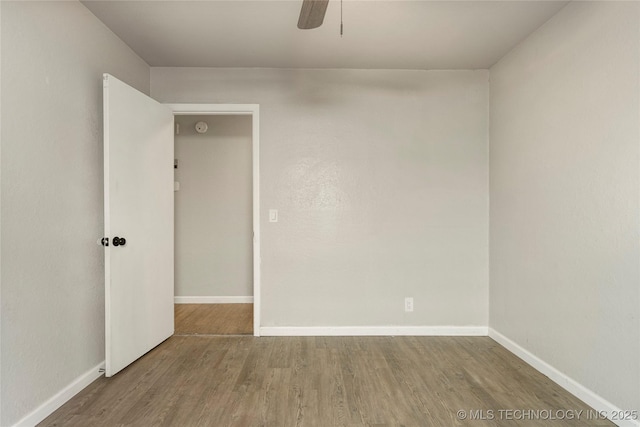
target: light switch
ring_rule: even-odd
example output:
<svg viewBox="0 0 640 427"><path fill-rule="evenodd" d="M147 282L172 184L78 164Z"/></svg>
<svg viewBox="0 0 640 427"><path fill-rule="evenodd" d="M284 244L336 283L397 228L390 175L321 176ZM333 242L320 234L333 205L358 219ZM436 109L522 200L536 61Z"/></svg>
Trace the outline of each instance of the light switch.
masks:
<svg viewBox="0 0 640 427"><path fill-rule="evenodd" d="M180 190L180 183L178 182L174 182L174 191L176 191L176 192Z"/></svg>
<svg viewBox="0 0 640 427"><path fill-rule="evenodd" d="M269 222L278 222L278 210L274 209L270 209L269 212Z"/></svg>

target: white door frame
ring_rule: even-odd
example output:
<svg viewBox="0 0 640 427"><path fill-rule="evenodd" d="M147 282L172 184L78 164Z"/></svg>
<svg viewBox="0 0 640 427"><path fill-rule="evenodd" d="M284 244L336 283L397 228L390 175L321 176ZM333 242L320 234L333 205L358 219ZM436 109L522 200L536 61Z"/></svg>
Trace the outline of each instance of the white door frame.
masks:
<svg viewBox="0 0 640 427"><path fill-rule="evenodd" d="M260 336L261 288L260 259L260 191L259 158L259 104L177 104L169 103L168 106L172 109L174 116L179 115L250 115L252 118L252 167L253 221L253 317L253 332L254 336Z"/></svg>

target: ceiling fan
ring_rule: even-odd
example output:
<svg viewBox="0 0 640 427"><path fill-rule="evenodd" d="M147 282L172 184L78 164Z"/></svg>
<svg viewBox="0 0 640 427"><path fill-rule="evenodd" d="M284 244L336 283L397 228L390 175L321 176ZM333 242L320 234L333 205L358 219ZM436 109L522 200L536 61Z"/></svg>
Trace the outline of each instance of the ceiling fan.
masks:
<svg viewBox="0 0 640 427"><path fill-rule="evenodd" d="M298 29L312 29L321 26L323 22L329 0L303 0L302 6L299 18L298 25Z"/></svg>

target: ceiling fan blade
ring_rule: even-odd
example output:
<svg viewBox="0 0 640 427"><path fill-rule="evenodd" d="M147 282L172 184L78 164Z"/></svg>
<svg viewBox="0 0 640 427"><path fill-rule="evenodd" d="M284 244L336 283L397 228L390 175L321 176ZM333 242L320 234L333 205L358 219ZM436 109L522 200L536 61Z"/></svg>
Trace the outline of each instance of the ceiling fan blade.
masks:
<svg viewBox="0 0 640 427"><path fill-rule="evenodd" d="M303 0L302 6L299 18L298 25L298 29L311 29L319 27L323 22L329 0Z"/></svg>

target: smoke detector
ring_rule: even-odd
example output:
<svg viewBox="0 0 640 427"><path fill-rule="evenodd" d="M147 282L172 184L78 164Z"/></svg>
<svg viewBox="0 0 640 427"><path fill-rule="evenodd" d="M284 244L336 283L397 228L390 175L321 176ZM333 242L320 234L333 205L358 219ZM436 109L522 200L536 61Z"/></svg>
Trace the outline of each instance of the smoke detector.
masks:
<svg viewBox="0 0 640 427"><path fill-rule="evenodd" d="M198 133L202 134L206 133L208 129L208 125L207 123L203 121L200 121L195 124L195 129Z"/></svg>

